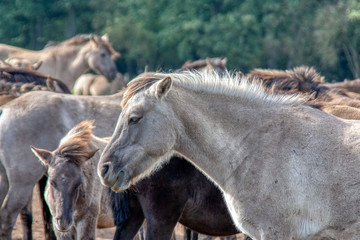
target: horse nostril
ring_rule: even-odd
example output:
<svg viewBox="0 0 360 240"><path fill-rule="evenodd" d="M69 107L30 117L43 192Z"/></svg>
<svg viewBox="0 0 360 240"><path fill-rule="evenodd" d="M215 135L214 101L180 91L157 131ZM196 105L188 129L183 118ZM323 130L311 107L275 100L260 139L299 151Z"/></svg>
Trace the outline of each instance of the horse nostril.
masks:
<svg viewBox="0 0 360 240"><path fill-rule="evenodd" d="M102 168L101 174L103 175L101 176L105 176L108 172L109 170L109 166L108 165L104 165Z"/></svg>

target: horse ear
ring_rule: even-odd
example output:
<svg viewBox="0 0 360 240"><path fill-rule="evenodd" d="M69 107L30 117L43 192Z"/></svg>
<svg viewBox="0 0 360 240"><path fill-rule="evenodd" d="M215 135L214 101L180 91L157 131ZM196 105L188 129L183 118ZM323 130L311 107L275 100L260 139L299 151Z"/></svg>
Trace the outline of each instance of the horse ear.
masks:
<svg viewBox="0 0 360 240"><path fill-rule="evenodd" d="M109 42L109 37L108 33L105 33L101 38L103 41L108 42Z"/></svg>
<svg viewBox="0 0 360 240"><path fill-rule="evenodd" d="M30 147L32 151L39 159L45 166L49 165L51 161L52 157L52 153L50 151L43 149L39 149L32 146L30 146Z"/></svg>
<svg viewBox="0 0 360 240"><path fill-rule="evenodd" d="M34 70L38 70L42 64L43 63L41 60L37 62L32 65L32 67Z"/></svg>
<svg viewBox="0 0 360 240"><path fill-rule="evenodd" d="M227 64L227 58L226 57L221 60L221 61L224 66Z"/></svg>
<svg viewBox="0 0 360 240"><path fill-rule="evenodd" d="M161 81L157 83L155 93L156 98L160 100L167 94L170 89L172 85L172 81L171 77L165 77L165 78L161 80Z"/></svg>
<svg viewBox="0 0 360 240"><path fill-rule="evenodd" d="M96 48L98 45L98 39L97 41L96 36L93 35L95 34L90 34L90 36L89 36L91 41L95 44Z"/></svg>

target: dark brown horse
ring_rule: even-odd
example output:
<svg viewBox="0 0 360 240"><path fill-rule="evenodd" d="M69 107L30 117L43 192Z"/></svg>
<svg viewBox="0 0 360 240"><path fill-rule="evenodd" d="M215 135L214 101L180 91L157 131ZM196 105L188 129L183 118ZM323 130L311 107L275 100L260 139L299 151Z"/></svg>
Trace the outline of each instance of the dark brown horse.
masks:
<svg viewBox="0 0 360 240"><path fill-rule="evenodd" d="M173 231L177 222L179 222L188 228L203 234L215 236L227 236L239 233L232 221L227 208L224 202L222 194L216 186L191 164L183 159L178 157L174 157L164 167L150 177L143 180L138 183L129 190L117 193L109 192L113 195L112 205L114 213L115 224L117 228L114 239L131 239L136 235L145 218L147 223L146 240L157 239L170 239Z"/></svg>

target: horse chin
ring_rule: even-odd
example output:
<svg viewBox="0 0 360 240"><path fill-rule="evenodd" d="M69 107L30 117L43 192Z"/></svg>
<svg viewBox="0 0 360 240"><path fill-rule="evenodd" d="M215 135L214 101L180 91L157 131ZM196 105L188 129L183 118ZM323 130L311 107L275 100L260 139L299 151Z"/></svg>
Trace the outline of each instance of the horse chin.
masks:
<svg viewBox="0 0 360 240"><path fill-rule="evenodd" d="M123 191L129 188L130 188L131 184L131 182L127 181L129 182L118 183L120 184L116 183L111 187L112 191L116 192Z"/></svg>
<svg viewBox="0 0 360 240"><path fill-rule="evenodd" d="M65 227L60 224L56 223L54 224L56 228L59 232L64 232L62 233L67 232L69 232L70 228L71 230L72 225L67 226Z"/></svg>

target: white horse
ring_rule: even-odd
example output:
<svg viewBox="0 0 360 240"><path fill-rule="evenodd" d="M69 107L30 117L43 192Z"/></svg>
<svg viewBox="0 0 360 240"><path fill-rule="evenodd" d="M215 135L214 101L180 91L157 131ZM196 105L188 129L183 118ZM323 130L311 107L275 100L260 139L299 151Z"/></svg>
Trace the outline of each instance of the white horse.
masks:
<svg viewBox="0 0 360 240"><path fill-rule="evenodd" d="M358 239L360 234L360 122L341 119L302 104L303 100L292 96L269 95L258 85L250 84L244 79L235 79L230 76L220 79L215 75L192 73L180 73L178 74L145 74L130 82L123 98L123 109L112 137L102 155L98 168L98 172L104 184L117 191L126 189L159 168L174 154L184 156L216 183L223 192L226 203L237 228L254 239Z"/></svg>

